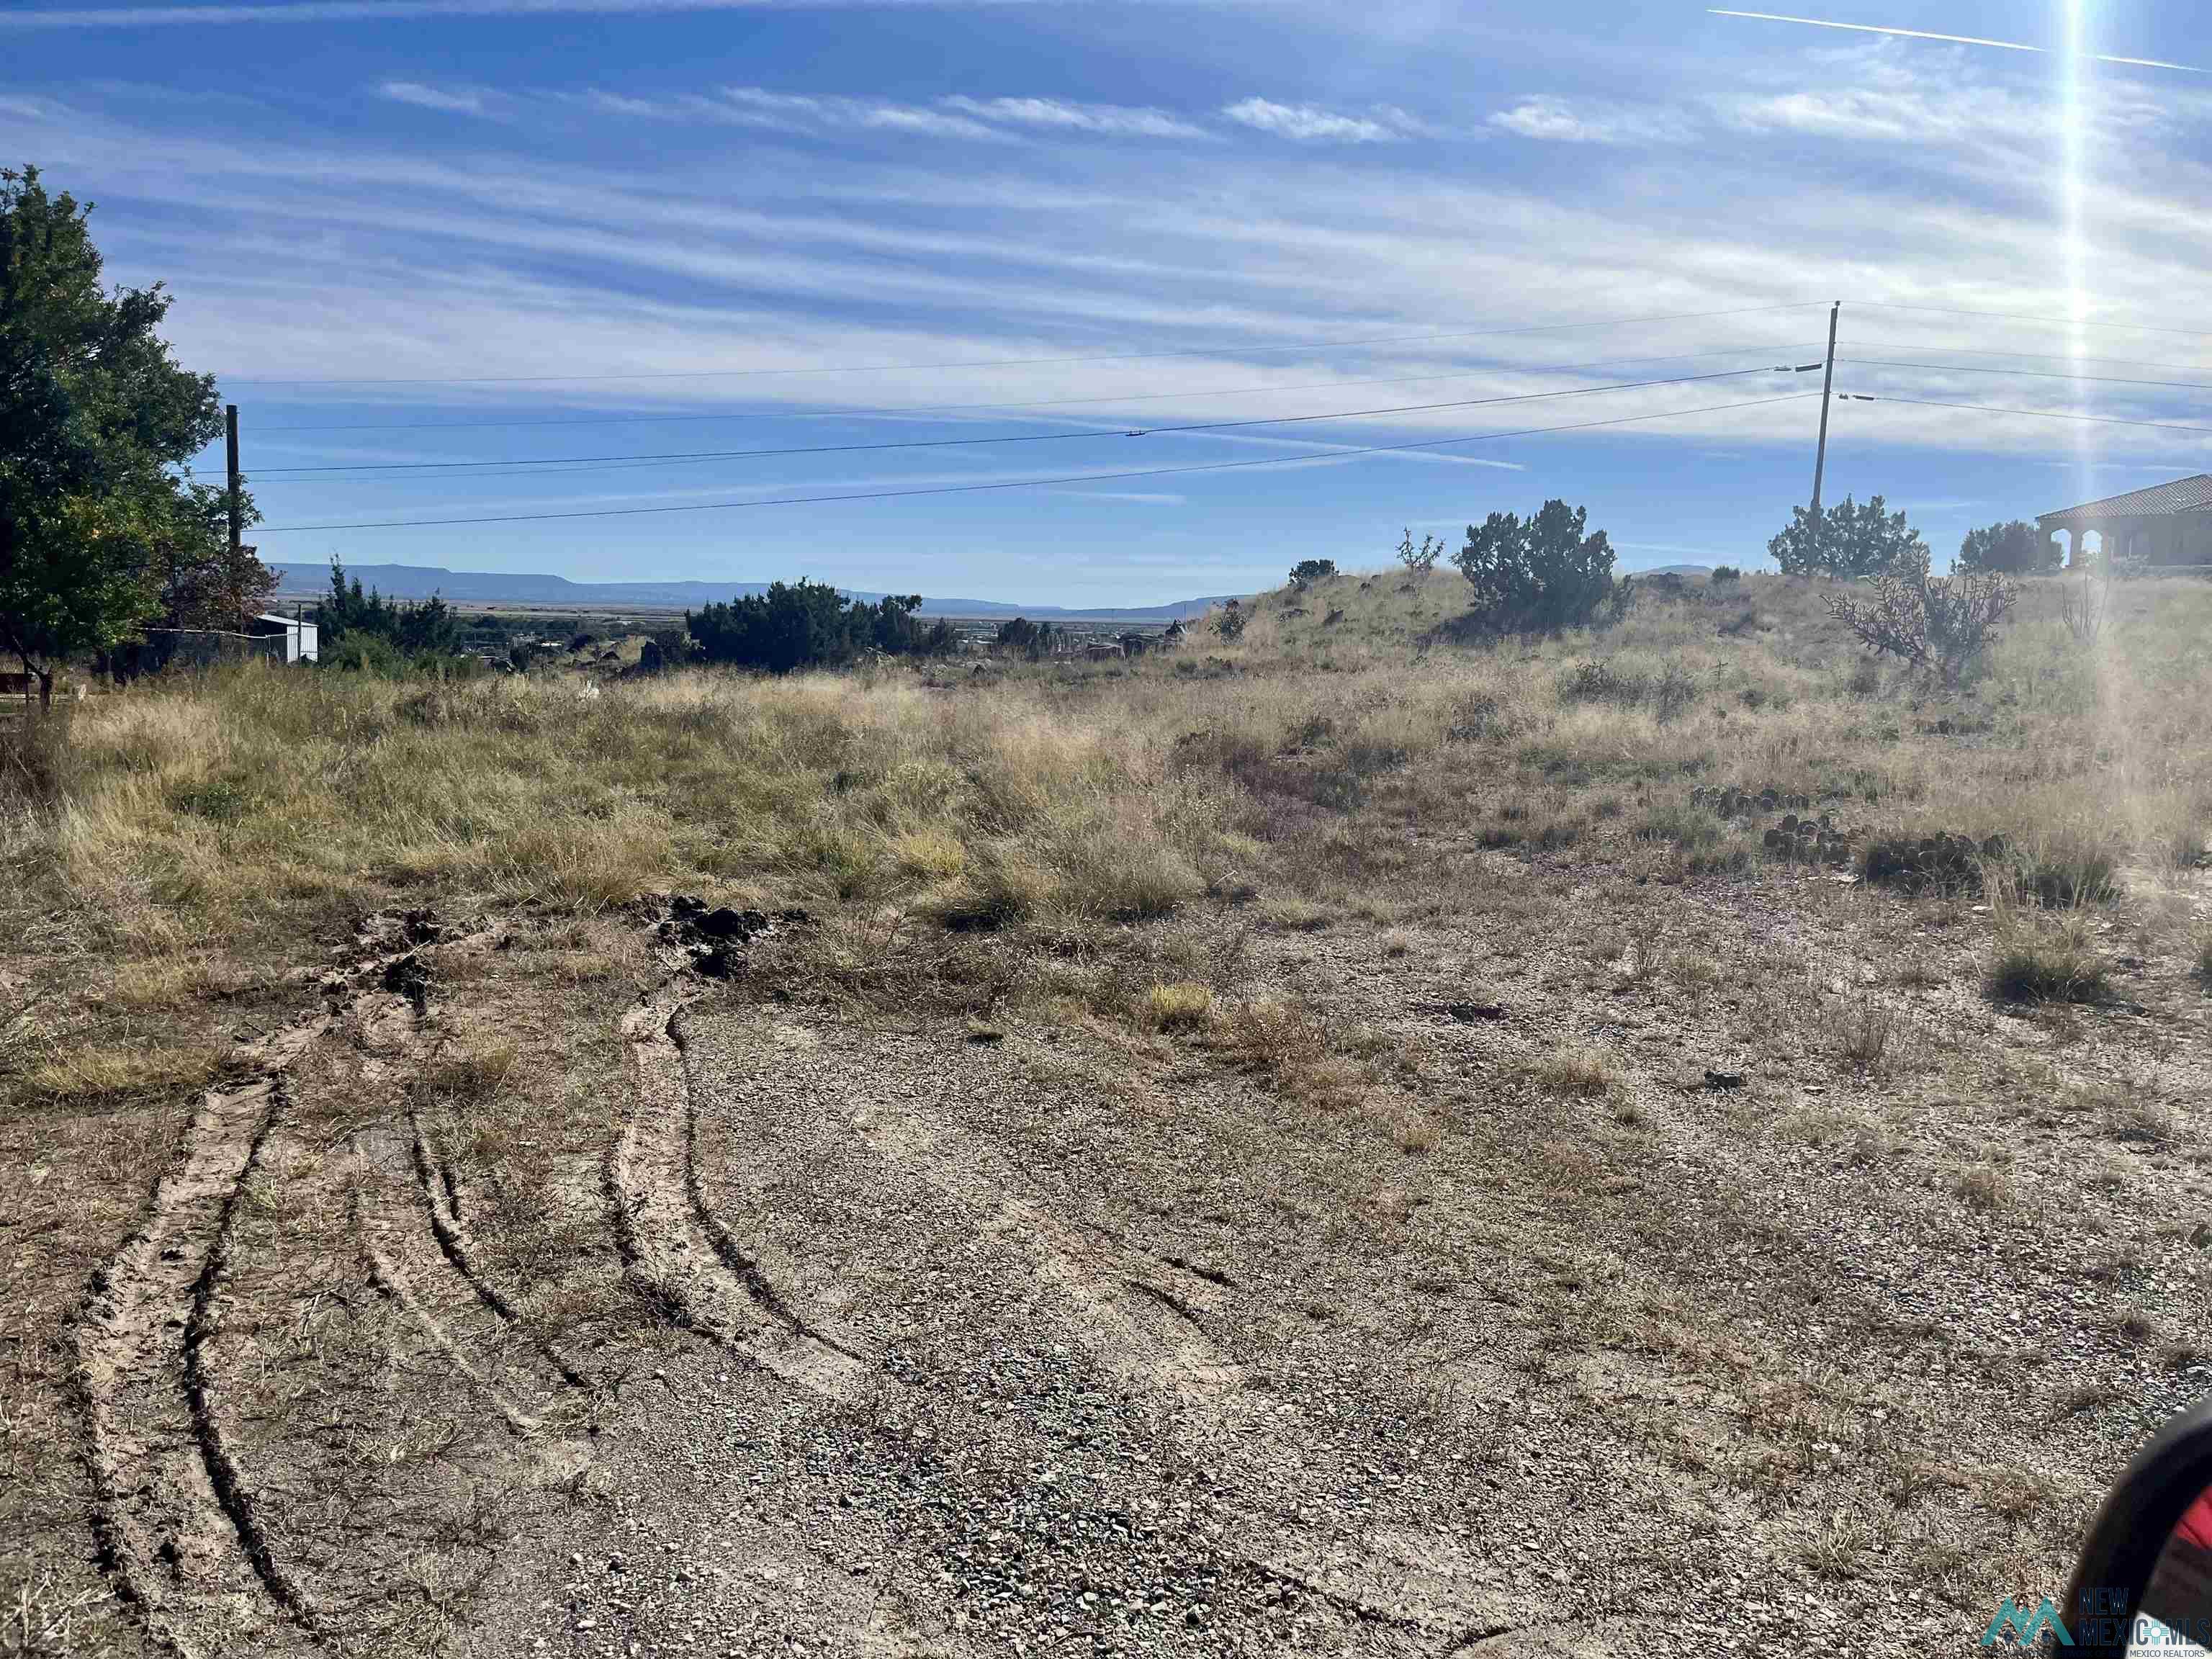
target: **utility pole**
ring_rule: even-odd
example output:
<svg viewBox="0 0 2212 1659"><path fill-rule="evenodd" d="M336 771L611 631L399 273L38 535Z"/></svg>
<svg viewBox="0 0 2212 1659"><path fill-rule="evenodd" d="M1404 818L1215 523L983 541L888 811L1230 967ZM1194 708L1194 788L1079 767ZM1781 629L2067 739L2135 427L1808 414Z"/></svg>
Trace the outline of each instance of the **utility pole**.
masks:
<svg viewBox="0 0 2212 1659"><path fill-rule="evenodd" d="M1811 514L1816 535L1820 519L1830 406L1840 302L1832 304L1824 376L1816 466L1811 500Z"/></svg>
<svg viewBox="0 0 2212 1659"><path fill-rule="evenodd" d="M225 408L228 491L228 522L229 550L234 560L240 552L242 527L238 423L238 410L235 404L227 404ZM1825 413L1823 427L1825 441Z"/></svg>

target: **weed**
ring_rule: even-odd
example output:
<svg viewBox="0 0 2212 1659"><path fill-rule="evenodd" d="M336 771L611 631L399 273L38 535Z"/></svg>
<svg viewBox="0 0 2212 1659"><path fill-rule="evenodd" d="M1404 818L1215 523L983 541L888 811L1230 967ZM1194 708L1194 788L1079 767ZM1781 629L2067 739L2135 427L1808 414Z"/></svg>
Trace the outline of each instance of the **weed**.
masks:
<svg viewBox="0 0 2212 1659"><path fill-rule="evenodd" d="M446 1053L425 1067L422 1082L433 1097L442 1097L465 1106L479 1106L492 1101L507 1084L517 1064L518 1050L513 1042L499 1042L483 1048Z"/></svg>
<svg viewBox="0 0 2212 1659"><path fill-rule="evenodd" d="M1531 1074L1540 1088L1550 1093L1576 1098L1597 1099L1616 1093L1625 1086L1619 1071L1605 1055L1591 1048L1562 1045L1536 1061Z"/></svg>
<svg viewBox="0 0 2212 1659"><path fill-rule="evenodd" d="M1267 997L1238 1005L1214 1024L1215 1042L1233 1063L1263 1078L1286 1097L1314 1104L1338 1106L1351 1104L1361 1092L1360 1078L1352 1063L1333 1053L1324 1027L1310 1008L1286 999Z"/></svg>
<svg viewBox="0 0 2212 1659"><path fill-rule="evenodd" d="M2001 1208L2012 1201L2012 1192L2009 1180L2002 1170L1989 1164L1977 1164L1961 1175L1956 1185L1957 1194L1972 1207L1987 1212Z"/></svg>
<svg viewBox="0 0 2212 1659"><path fill-rule="evenodd" d="M1154 985L1146 991L1137 1009L1141 1022L1151 1029L1164 1030L1186 1030L1201 1028L1211 1023L1215 1000L1213 989L1206 983L1188 981Z"/></svg>
<svg viewBox="0 0 2212 1659"><path fill-rule="evenodd" d="M1870 998L1859 1000L1842 1023L1838 1040L1838 1061L1849 1070L1865 1076L1882 1070L1897 1024L1892 1010Z"/></svg>
<svg viewBox="0 0 2212 1659"><path fill-rule="evenodd" d="M2089 940L2079 918L2057 925L2038 925L2027 920L2015 921L1996 945L1984 978L1984 989L1993 1000L2017 1003L2100 1004L2110 999L2111 963Z"/></svg>

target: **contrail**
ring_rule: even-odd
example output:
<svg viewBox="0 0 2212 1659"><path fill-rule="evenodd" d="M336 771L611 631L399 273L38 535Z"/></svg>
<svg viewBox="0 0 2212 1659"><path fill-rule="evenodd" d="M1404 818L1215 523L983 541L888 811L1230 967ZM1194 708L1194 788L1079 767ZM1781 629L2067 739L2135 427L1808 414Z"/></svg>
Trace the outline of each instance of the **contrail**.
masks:
<svg viewBox="0 0 2212 1659"><path fill-rule="evenodd" d="M1709 15L1742 19L1782 22L1844 31L1978 46L2050 56L2050 48L2027 43L1894 27L1848 22L1792 15L1713 8ZM2154 68L2197 74L2212 73L2212 70L2162 60L2100 54L2085 54L2093 61L2126 66Z"/></svg>

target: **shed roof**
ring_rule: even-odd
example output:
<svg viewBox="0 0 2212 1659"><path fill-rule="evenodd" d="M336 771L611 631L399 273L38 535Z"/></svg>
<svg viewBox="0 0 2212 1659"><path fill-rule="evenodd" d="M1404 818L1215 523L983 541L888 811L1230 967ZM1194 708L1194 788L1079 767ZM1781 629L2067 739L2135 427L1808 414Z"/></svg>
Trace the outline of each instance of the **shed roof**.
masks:
<svg viewBox="0 0 2212 1659"><path fill-rule="evenodd" d="M2039 515L2039 522L2081 516L2112 517L2150 517L2212 508L2212 474L2201 474Z"/></svg>

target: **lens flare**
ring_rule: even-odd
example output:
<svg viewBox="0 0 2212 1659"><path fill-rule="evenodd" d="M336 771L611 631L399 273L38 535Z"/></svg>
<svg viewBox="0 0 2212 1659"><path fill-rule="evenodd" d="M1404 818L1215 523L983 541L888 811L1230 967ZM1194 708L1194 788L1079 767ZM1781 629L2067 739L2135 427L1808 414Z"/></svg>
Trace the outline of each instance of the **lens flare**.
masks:
<svg viewBox="0 0 2212 1659"><path fill-rule="evenodd" d="M2089 65L2084 52L2088 0L2063 0L2064 40L2062 94L2061 222L2063 239L2062 267L2067 289L2065 313L2070 321L2067 351L2074 374L2084 373L2087 356L2086 329L2088 310L2085 218ZM2093 500L2094 429L2085 422L2075 427L2076 501Z"/></svg>

